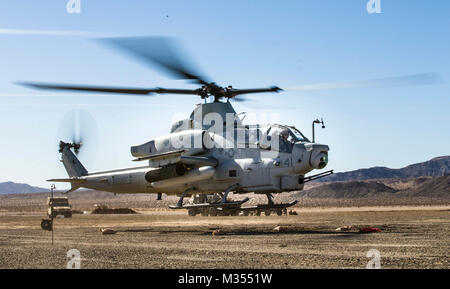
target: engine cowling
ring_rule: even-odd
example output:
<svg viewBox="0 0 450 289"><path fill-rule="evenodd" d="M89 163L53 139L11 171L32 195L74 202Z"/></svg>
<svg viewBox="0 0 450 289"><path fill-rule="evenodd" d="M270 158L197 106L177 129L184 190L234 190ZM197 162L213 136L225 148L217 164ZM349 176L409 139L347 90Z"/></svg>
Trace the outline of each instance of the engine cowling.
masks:
<svg viewBox="0 0 450 289"><path fill-rule="evenodd" d="M133 157L142 157L164 153L178 150L182 149L186 150L185 155L194 155L205 151L205 147L203 143L204 130L187 130L169 134L164 136L162 136L143 144L131 146L131 153Z"/></svg>

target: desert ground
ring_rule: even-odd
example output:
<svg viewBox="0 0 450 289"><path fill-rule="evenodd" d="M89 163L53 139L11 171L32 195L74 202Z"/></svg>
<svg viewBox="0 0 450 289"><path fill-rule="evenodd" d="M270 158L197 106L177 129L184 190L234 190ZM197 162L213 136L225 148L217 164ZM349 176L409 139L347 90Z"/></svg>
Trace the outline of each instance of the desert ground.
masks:
<svg viewBox="0 0 450 289"><path fill-rule="evenodd" d="M74 214L72 218L56 218L54 225L54 244L51 243L51 232L40 229L40 222L45 216L45 211L27 202L7 202L7 197L2 197L0 209L0 268L67 268L67 250L78 249L81 256L81 268L366 268L370 258L365 255L372 249L380 251L380 268L450 268L450 205L407 206L319 207L298 207L293 208L299 215L277 216L256 216L188 217L186 211L180 210L173 211L162 207L136 209L140 214L119 215ZM359 227L371 226L380 228L382 232L362 234L357 231ZM117 234L105 235L100 232L99 228L110 228L116 230ZM335 231L339 226L354 226L350 231ZM279 225L286 229L281 232L272 231ZM216 229L221 229L222 235L211 234Z"/></svg>

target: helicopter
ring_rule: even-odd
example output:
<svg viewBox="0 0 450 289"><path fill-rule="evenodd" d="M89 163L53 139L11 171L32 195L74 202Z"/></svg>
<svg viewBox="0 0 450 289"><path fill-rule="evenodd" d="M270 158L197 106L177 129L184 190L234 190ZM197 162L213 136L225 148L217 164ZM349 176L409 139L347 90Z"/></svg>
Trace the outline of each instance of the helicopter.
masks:
<svg viewBox="0 0 450 289"><path fill-rule="evenodd" d="M86 188L116 193L136 193L157 194L160 201L163 194L180 196L177 204L168 206L173 209L187 209L190 216L198 214L215 216L222 214L248 213L254 211L258 216L262 211L267 215L274 211L279 215L298 202L278 203L273 202L273 194L302 190L305 183L332 174L333 170L306 176L310 172L323 169L328 165L329 145L312 142L293 126L274 123L245 125L229 100L242 101L241 96L246 94L269 93L278 93L284 90L276 86L261 88L239 89L229 86L222 86L197 73L183 62L174 48L173 40L166 37L125 37L101 39L102 42L127 52L145 63L158 67L176 79L184 79L199 85L197 89L100 87L94 86L25 82L19 84L37 89L44 89L89 92L143 95L162 94L182 94L199 96L204 102L196 105L189 118L178 121L173 124L169 133L141 144L130 146L131 154L136 162L146 162L146 165L105 171L89 172L76 156L82 146L82 142L75 140L68 142L61 140L58 149L69 178L55 178L47 181L70 183L71 187L66 193L72 192L80 188ZM228 198L229 193L238 194L252 193L266 195L268 203L250 207L242 207L250 198L235 201ZM402 84L411 80L429 81L434 76L426 75L415 75L393 79ZM325 89L351 86L352 84L324 84ZM299 86L296 90L313 90L322 88L317 86ZM188 205L183 203L185 196L195 196L194 201ZM374 85L379 85L381 80L376 80ZM387 84L392 85L391 78Z"/></svg>

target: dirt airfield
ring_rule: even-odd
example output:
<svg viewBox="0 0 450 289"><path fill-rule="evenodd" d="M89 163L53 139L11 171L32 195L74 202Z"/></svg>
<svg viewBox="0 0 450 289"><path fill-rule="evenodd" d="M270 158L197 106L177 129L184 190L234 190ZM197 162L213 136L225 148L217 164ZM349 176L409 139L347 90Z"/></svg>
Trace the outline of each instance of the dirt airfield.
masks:
<svg viewBox="0 0 450 289"><path fill-rule="evenodd" d="M299 215L280 216L264 216L188 217L186 211L172 211L163 208L143 209L134 215L107 215L75 214L71 219L56 218L54 228L54 245L51 244L51 232L40 229L40 221L45 217L43 212L22 212L0 211L0 268L67 268L67 250L78 249L81 256L81 268L366 268L367 264L373 257L367 257L367 252L372 249L380 251L380 268L450 268L450 205L437 206L367 207L339 208L295 208ZM380 233L360 234L358 228L372 225L381 229ZM116 230L116 235L102 235L99 228L110 228ZM335 231L336 227L353 226L350 231ZM286 228L284 232L274 232L273 228L280 225ZM212 231L221 229L222 234L213 236Z"/></svg>

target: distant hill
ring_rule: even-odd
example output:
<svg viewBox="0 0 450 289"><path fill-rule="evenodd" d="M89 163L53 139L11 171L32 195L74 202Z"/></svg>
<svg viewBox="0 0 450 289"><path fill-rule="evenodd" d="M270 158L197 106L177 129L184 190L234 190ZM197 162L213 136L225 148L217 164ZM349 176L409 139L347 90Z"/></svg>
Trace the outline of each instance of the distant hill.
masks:
<svg viewBox="0 0 450 289"><path fill-rule="evenodd" d="M437 177L433 177L421 182L405 190L398 191L398 195L412 197L439 197L446 198L450 197L450 174L445 176Z"/></svg>
<svg viewBox="0 0 450 289"><path fill-rule="evenodd" d="M375 167L355 170L353 171L337 173L324 178L318 179L317 182L355 181L359 181L373 179L382 179L397 178L401 179L406 178L414 178L424 176L444 176L450 174L450 156L441 156L421 163L413 164L403 168L397 169L393 169L385 167Z"/></svg>
<svg viewBox="0 0 450 289"><path fill-rule="evenodd" d="M328 183L312 188L308 190L302 191L294 195L296 197L329 198L354 198L375 196L383 194L392 194L398 191L380 182L372 181L350 181L348 182L336 182Z"/></svg>
<svg viewBox="0 0 450 289"><path fill-rule="evenodd" d="M31 186L27 184L10 182L2 182L4 183L0 183L0 195L7 194L19 194L32 193L47 192L50 190L48 189Z"/></svg>
<svg viewBox="0 0 450 289"><path fill-rule="evenodd" d="M349 199L372 197L414 197L450 198L450 175L435 177L422 177L410 179L381 179L375 180L353 181L332 182L324 183L309 189L294 194L293 197L300 198L304 197L313 198Z"/></svg>

